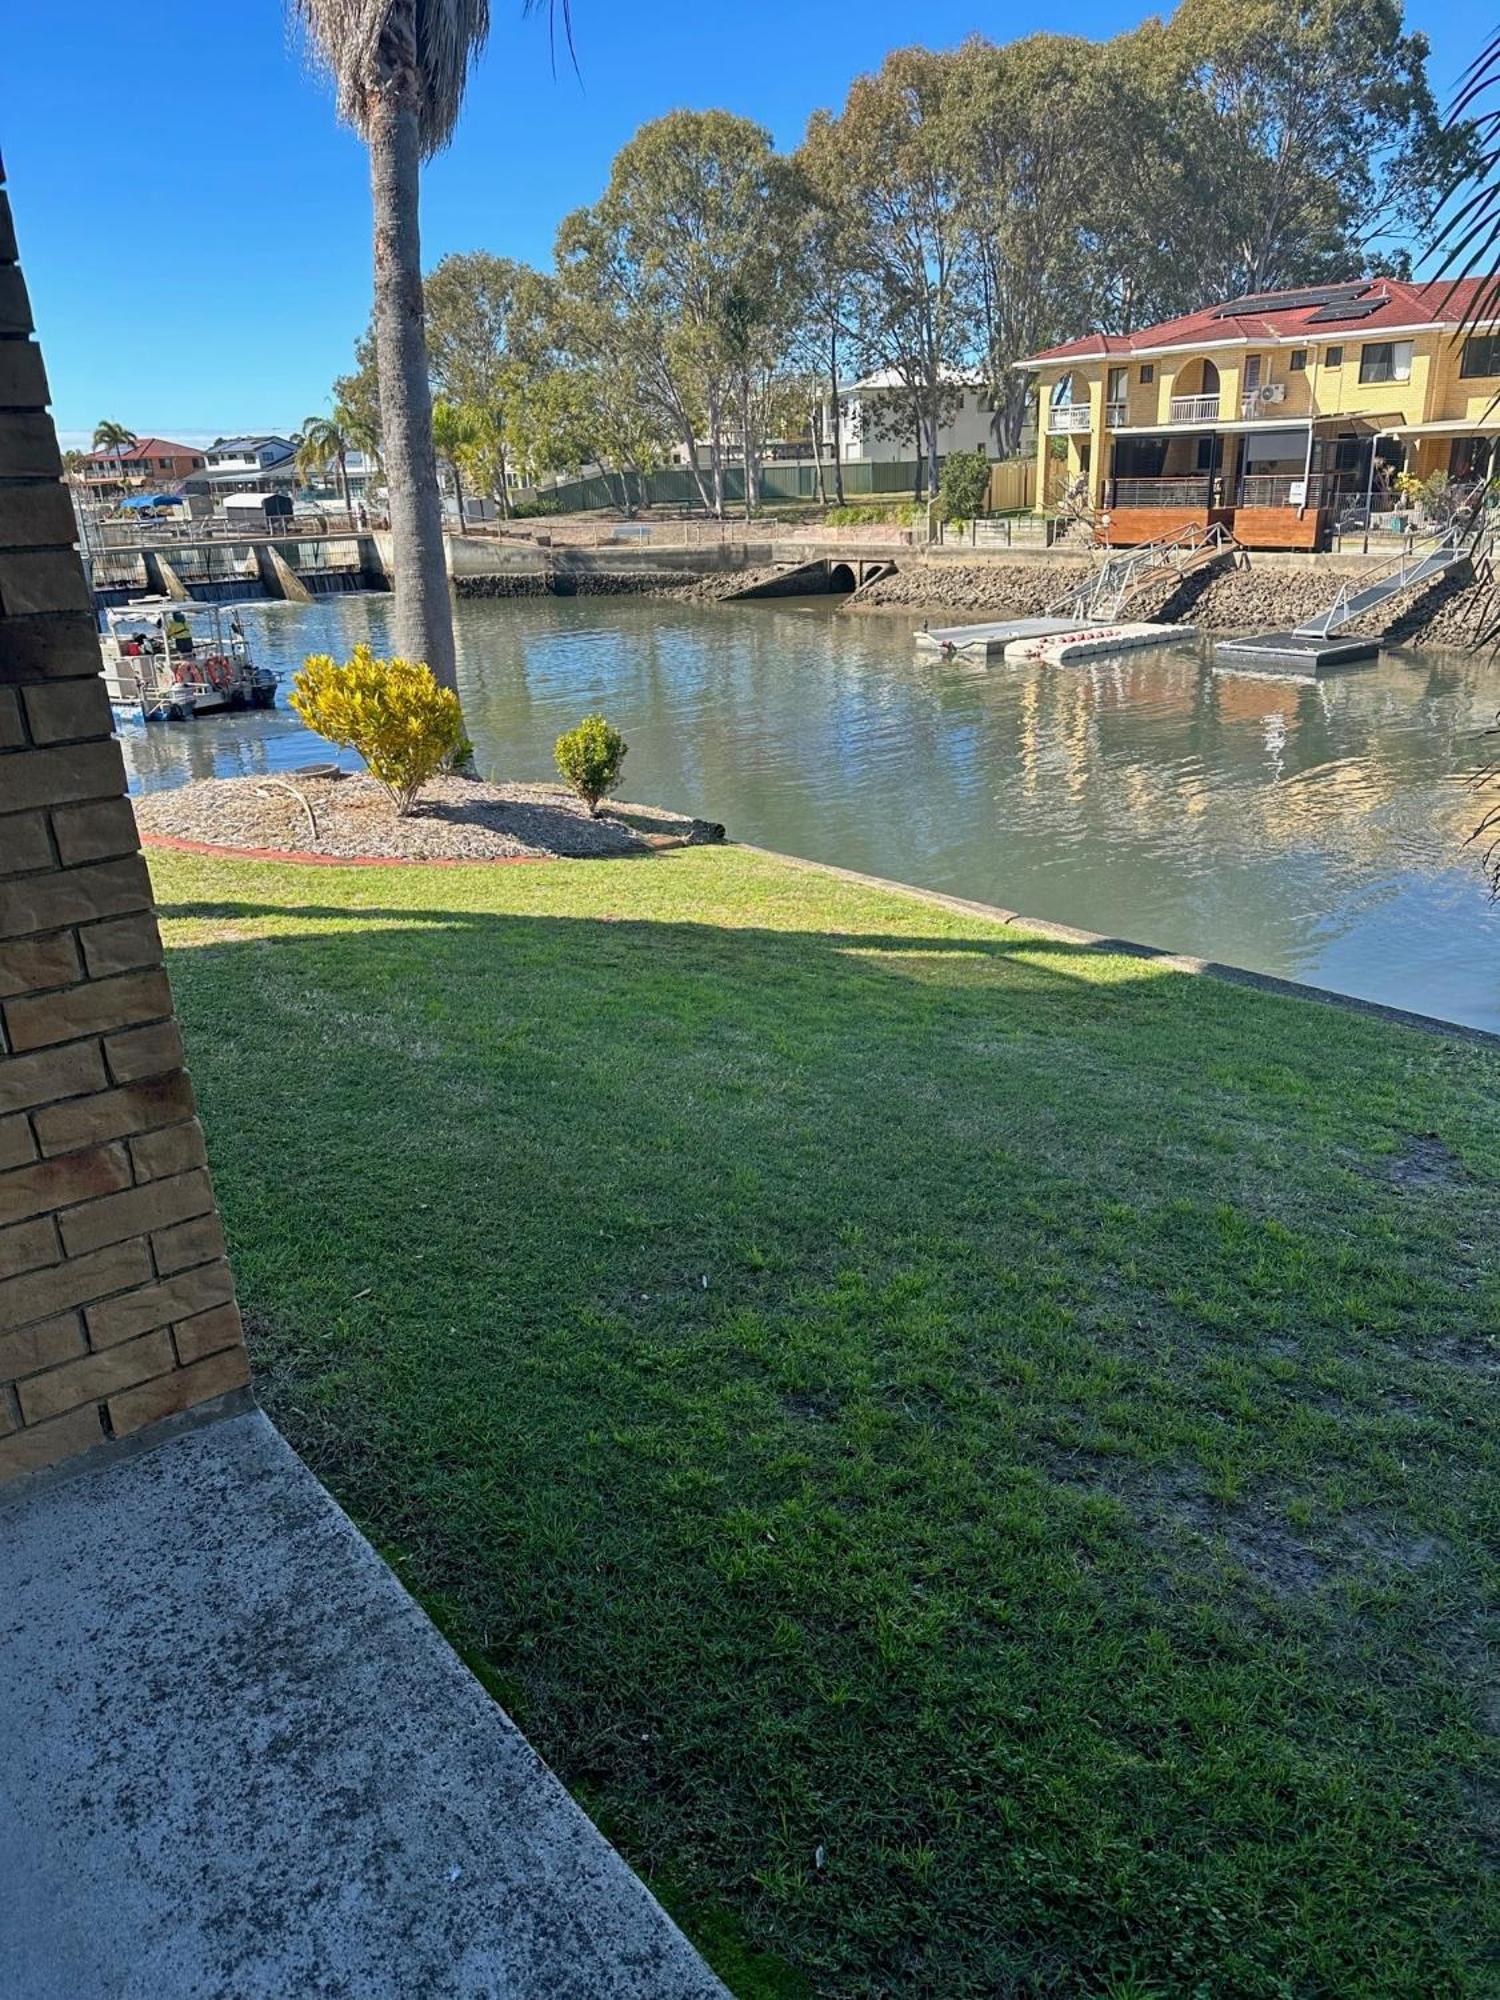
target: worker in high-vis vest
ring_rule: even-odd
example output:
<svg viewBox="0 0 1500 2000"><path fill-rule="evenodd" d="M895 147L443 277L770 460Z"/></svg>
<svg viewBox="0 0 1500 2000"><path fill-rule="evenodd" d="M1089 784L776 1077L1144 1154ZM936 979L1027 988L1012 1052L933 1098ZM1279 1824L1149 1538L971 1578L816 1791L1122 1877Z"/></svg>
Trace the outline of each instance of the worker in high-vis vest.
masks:
<svg viewBox="0 0 1500 2000"><path fill-rule="evenodd" d="M191 655L193 648L191 629L184 615L177 611L168 617L165 629L169 651L184 655Z"/></svg>

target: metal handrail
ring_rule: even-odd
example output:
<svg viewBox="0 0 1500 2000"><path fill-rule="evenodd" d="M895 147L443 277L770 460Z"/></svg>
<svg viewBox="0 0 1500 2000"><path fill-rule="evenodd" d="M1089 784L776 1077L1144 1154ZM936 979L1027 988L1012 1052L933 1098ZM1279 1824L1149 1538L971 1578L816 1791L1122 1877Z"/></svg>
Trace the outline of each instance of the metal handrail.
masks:
<svg viewBox="0 0 1500 2000"><path fill-rule="evenodd" d="M1234 536L1220 522L1206 525L1193 524L1181 530L1107 558L1098 570L1045 610L1048 616L1082 615L1090 618L1113 619L1149 575L1166 569L1185 575L1189 557L1196 568L1200 559L1230 554L1240 547Z"/></svg>
<svg viewBox="0 0 1500 2000"><path fill-rule="evenodd" d="M1368 574L1345 578L1330 608L1294 628L1295 636L1326 637L1413 584L1435 577L1465 558L1472 559L1490 539L1492 530L1483 505L1485 490L1483 483L1462 495L1449 522L1423 536L1413 536L1397 558Z"/></svg>

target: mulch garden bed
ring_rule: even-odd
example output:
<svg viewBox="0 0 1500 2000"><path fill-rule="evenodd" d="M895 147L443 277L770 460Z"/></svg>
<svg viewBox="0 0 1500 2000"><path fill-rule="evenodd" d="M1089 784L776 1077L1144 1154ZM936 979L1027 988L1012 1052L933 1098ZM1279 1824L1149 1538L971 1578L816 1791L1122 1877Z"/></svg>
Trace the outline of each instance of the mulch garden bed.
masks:
<svg viewBox="0 0 1500 2000"><path fill-rule="evenodd" d="M661 810L611 802L593 819L581 801L560 786L498 783L451 775L432 780L409 816L399 816L384 789L366 773L283 775L213 779L137 796L137 823L148 842L326 859L434 862L609 857L724 839L722 826Z"/></svg>

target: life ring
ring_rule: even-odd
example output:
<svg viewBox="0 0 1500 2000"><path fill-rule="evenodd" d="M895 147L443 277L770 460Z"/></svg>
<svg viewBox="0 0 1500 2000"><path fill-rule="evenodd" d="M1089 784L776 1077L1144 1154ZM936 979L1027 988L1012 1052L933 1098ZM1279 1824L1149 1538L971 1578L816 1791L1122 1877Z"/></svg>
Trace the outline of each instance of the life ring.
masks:
<svg viewBox="0 0 1500 2000"><path fill-rule="evenodd" d="M179 685L187 685L192 683L198 678L193 661L188 659L179 659L173 666L173 681Z"/></svg>
<svg viewBox="0 0 1500 2000"><path fill-rule="evenodd" d="M227 657L221 654L206 657L201 663L204 676L212 686L221 691L230 686L234 677L232 666Z"/></svg>

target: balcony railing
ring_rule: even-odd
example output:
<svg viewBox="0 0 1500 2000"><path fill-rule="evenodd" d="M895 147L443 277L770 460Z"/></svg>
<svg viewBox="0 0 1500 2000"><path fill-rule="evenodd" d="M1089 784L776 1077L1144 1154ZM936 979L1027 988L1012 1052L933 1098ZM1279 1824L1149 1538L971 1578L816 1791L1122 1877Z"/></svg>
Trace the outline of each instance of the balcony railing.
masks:
<svg viewBox="0 0 1500 2000"><path fill-rule="evenodd" d="M1181 506L1206 509L1211 503L1211 480L1207 473L1190 477L1168 478L1144 478L1122 477L1111 481L1107 490L1109 507L1116 508Z"/></svg>
<svg viewBox="0 0 1500 2000"><path fill-rule="evenodd" d="M1216 421L1219 415L1220 401L1218 394L1170 398L1169 415L1171 423L1200 423Z"/></svg>
<svg viewBox="0 0 1500 2000"><path fill-rule="evenodd" d="M1050 433L1087 432L1090 428L1090 405L1086 401L1052 405L1048 410L1048 429Z"/></svg>
<svg viewBox="0 0 1500 2000"><path fill-rule="evenodd" d="M1218 396L1174 396L1170 405L1170 415L1174 424L1213 424L1218 421Z"/></svg>
<svg viewBox="0 0 1500 2000"><path fill-rule="evenodd" d="M1179 506L1202 507L1303 507L1315 509L1363 499L1363 484L1342 474L1313 474L1305 480L1299 473L1247 474L1233 490L1220 472L1182 477L1116 478L1106 488L1108 504L1115 508Z"/></svg>
<svg viewBox="0 0 1500 2000"><path fill-rule="evenodd" d="M1128 404L1123 401L1112 401L1105 404L1105 421L1107 427L1113 429L1125 425L1128 420Z"/></svg>
<svg viewBox="0 0 1500 2000"><path fill-rule="evenodd" d="M1340 473L1315 473L1305 478L1300 474L1249 474L1242 478L1236 499L1239 506L1302 507L1311 509L1344 504L1349 499L1364 499L1364 482L1353 476Z"/></svg>

